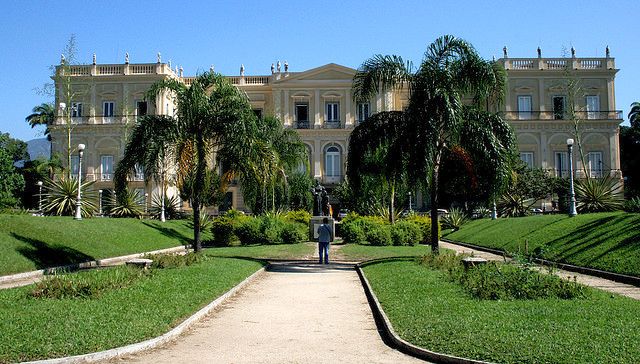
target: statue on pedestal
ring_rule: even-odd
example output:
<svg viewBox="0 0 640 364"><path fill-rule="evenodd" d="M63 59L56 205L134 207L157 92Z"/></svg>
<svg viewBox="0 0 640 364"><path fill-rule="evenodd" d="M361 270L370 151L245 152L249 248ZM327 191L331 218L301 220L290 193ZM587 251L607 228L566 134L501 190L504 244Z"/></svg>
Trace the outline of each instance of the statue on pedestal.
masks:
<svg viewBox="0 0 640 364"><path fill-rule="evenodd" d="M327 214L325 214L325 202L328 206L328 195L325 189L317 179L316 184L311 190L314 197L313 212L313 216L328 216L328 207L327 210Z"/></svg>

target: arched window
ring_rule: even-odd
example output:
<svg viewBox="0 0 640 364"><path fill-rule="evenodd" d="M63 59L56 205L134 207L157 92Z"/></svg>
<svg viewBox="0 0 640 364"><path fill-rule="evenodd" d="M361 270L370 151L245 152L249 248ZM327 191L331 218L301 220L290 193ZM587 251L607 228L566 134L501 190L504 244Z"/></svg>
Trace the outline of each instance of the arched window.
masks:
<svg viewBox="0 0 640 364"><path fill-rule="evenodd" d="M340 149L335 146L331 146L326 149L325 156L325 175L328 177L340 177L341 173L341 156Z"/></svg>

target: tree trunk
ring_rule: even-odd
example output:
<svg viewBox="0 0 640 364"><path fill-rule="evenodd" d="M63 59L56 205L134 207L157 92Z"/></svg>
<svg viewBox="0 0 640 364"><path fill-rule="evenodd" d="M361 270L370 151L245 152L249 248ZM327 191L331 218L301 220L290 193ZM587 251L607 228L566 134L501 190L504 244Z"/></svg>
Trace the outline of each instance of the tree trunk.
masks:
<svg viewBox="0 0 640 364"><path fill-rule="evenodd" d="M433 254L439 254L439 250L438 215L438 207L439 203L438 200L439 168L441 156L442 153L439 149L436 153L436 159L433 172L432 179L430 185L431 209L430 213L431 221L431 245Z"/></svg>
<svg viewBox="0 0 640 364"><path fill-rule="evenodd" d="M200 133L196 138L196 149L197 147L196 164L197 162L193 198L193 210L194 218L193 216L194 226L194 248L195 252L200 252L202 248L201 244L200 217L200 212L201 192L203 188L205 174L206 162L205 147L203 138Z"/></svg>

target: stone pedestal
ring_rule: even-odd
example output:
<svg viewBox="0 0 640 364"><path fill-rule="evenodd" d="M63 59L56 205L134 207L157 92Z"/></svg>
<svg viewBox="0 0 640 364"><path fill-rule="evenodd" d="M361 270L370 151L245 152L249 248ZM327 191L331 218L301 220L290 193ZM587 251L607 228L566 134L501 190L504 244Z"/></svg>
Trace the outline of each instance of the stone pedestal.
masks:
<svg viewBox="0 0 640 364"><path fill-rule="evenodd" d="M309 232L309 240L316 242L318 241L318 235L317 230L319 226L323 223L323 218L328 218L328 223L331 228L332 236L335 237L335 221L333 218L325 216L312 216L310 221Z"/></svg>

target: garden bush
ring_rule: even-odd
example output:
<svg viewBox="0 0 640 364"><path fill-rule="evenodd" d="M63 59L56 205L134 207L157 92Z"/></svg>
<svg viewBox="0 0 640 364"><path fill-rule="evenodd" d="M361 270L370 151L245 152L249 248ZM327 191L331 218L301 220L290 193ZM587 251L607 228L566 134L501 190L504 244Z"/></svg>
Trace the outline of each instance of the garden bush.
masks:
<svg viewBox="0 0 640 364"><path fill-rule="evenodd" d="M308 230L307 226L301 223L295 222L287 222L284 226L281 238L284 244L293 244L302 243L308 241Z"/></svg>
<svg viewBox="0 0 640 364"><path fill-rule="evenodd" d="M283 244L282 233L284 229L285 222L279 216L269 215L265 215L258 218L262 220L261 228L263 235L263 241L267 244Z"/></svg>
<svg viewBox="0 0 640 364"><path fill-rule="evenodd" d="M300 223L306 225L304 226L308 226L310 222L311 216L311 215L308 211L304 210L292 210L294 211L289 211L285 214L285 218L290 221Z"/></svg>
<svg viewBox="0 0 640 364"><path fill-rule="evenodd" d="M404 221L400 220L391 227L391 233L393 244L397 246L415 245L421 242L423 238L423 234L421 229L416 223L408 221Z"/></svg>
<svg viewBox="0 0 640 364"><path fill-rule="evenodd" d="M226 216L221 216L214 219L212 224L211 229L213 236L213 246L229 246L235 241L236 237L234 233L234 220Z"/></svg>
<svg viewBox="0 0 640 364"><path fill-rule="evenodd" d="M626 212L639 213L640 213L640 197L634 197L624 202L626 203L624 205L624 209Z"/></svg>
<svg viewBox="0 0 640 364"><path fill-rule="evenodd" d="M200 253L189 253L187 254L161 254L145 255L145 259L146 258L153 260L152 264L152 268L161 269L173 268L177 268L187 266L198 263L206 259L204 255Z"/></svg>
<svg viewBox="0 0 640 364"><path fill-rule="evenodd" d="M430 244L431 230L431 221L430 217L426 216L418 215L409 215L405 220L417 224L420 228L422 232L422 239L421 244ZM441 227L439 224L438 229L438 236L441 236Z"/></svg>
<svg viewBox="0 0 640 364"><path fill-rule="evenodd" d="M462 225L468 221L468 219L465 213L462 209L456 208L452 208L448 214L442 217L442 225L447 229L451 229L455 231L459 230Z"/></svg>
<svg viewBox="0 0 640 364"><path fill-rule="evenodd" d="M235 227L234 232L240 241L241 245L265 244L264 238L261 227L262 224L260 218L248 218L239 222L237 226Z"/></svg>
<svg viewBox="0 0 640 364"><path fill-rule="evenodd" d="M373 224L367 228L366 233L366 239L371 245L378 246L387 246L392 245L391 230L389 225L385 224L377 224L369 223Z"/></svg>
<svg viewBox="0 0 640 364"><path fill-rule="evenodd" d="M341 235L344 243L351 244L364 244L366 236L363 229L361 225L356 221L351 220L346 222L343 220L340 225L341 225L340 229Z"/></svg>

